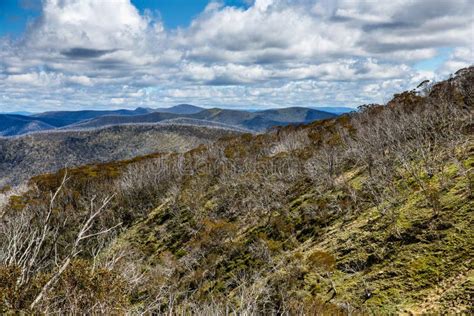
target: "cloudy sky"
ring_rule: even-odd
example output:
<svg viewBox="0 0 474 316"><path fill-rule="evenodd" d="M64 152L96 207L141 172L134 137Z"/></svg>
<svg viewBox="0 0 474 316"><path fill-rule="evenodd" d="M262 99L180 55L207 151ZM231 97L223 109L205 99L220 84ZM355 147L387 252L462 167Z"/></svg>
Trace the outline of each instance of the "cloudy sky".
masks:
<svg viewBox="0 0 474 316"><path fill-rule="evenodd" d="M412 88L425 79L443 79L458 69L474 63L474 6L472 0L397 0L377 1L333 0L231 0L226 1L184 0L0 0L0 111L39 111L63 109L101 109L169 106L181 103L189 103L207 107L216 106L224 107L259 108L294 106L356 106L361 104L386 102L393 93Z"/></svg>

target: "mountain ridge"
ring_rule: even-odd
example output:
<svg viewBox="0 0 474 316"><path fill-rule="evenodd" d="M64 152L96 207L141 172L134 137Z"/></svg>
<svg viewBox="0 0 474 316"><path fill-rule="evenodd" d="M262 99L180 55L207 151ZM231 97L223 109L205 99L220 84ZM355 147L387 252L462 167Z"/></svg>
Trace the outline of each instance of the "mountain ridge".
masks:
<svg viewBox="0 0 474 316"><path fill-rule="evenodd" d="M259 132L278 125L284 126L287 125L308 123L315 120L333 118L337 115L309 108L295 107L291 108L265 110L253 112L217 108L205 109L193 114L180 114L156 112L141 115L129 116L104 116L95 118L66 127L64 128L86 128L99 127L104 125L134 123L149 123L158 122L168 119L183 118L194 119L217 122Z"/></svg>
<svg viewBox="0 0 474 316"><path fill-rule="evenodd" d="M231 125L238 128L260 132L277 125L286 125L307 123L313 120L324 119L334 117L338 114L331 113L309 108L299 107L281 108L256 111L251 111L215 108L208 109L188 104L180 104L169 108L137 108L133 110L101 110L63 111L53 111L34 114L27 116L8 114L0 114L0 136L11 136L25 134L32 132L59 129L96 128L115 124L144 123L157 123L161 121L180 118L193 119Z"/></svg>

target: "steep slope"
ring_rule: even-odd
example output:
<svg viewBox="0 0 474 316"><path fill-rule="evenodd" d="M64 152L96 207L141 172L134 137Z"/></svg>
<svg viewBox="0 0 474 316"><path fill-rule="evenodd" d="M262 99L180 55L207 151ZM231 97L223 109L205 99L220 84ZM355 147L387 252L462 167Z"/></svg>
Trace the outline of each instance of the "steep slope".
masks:
<svg viewBox="0 0 474 316"><path fill-rule="evenodd" d="M472 228L474 201L468 189L470 180L455 165L447 164L451 178L450 184L439 195L441 213L435 212L417 188L399 190L399 205L387 205L384 210L369 202L352 200L361 198L370 191L357 187L368 179L369 175L356 169L349 169L343 175L347 182L331 189L311 183L289 183L282 179L274 179L263 189L256 183L249 183L250 172L232 178L233 185L220 181L218 185L206 184L206 189L198 188L202 183L189 182L175 201L166 199L143 220L136 224L111 246L115 251L133 252L147 266L159 265L161 269L174 271L166 282L177 283L176 292L192 290L197 292L182 303L184 308L192 308L192 302L199 302L209 296L221 304L219 308L225 309L228 301L237 304L244 294L254 312L265 310L269 313L283 303L291 311L320 312L345 314L355 310L362 313L385 314L416 312L467 312L471 310L474 241ZM463 167L472 172L474 165L473 147L468 159L462 161ZM406 178L394 184L401 187L414 179ZM435 174L432 185L437 186L440 178L446 174ZM250 199L235 200L235 194ZM197 201L195 196L204 196Z"/></svg>
<svg viewBox="0 0 474 316"><path fill-rule="evenodd" d="M14 138L0 138L0 186L8 184L17 184L37 174L55 171L66 166L70 167L90 163L132 158L136 156L155 152L186 151L200 144L209 142L226 135L232 135L239 132L220 126L212 128L173 123L161 126L153 125L125 126L117 126L95 130L38 133Z"/></svg>
<svg viewBox="0 0 474 316"><path fill-rule="evenodd" d="M259 135L246 134L227 137L184 153L157 154L132 160L85 166L32 178L28 192L11 198L0 223L0 248L6 255L0 266L0 311L47 311L61 314L75 312L89 313L222 314L279 314L318 315L431 313L436 314L472 314L474 233L474 176L473 95L474 67L459 72L453 79L435 85L427 97L408 91L399 94L386 106L365 106L359 112L301 126L287 126ZM16 254L14 244L24 244L27 251ZM22 232L16 243L7 238L13 232ZM41 264L24 267L25 257ZM47 236L39 247L35 236Z"/></svg>

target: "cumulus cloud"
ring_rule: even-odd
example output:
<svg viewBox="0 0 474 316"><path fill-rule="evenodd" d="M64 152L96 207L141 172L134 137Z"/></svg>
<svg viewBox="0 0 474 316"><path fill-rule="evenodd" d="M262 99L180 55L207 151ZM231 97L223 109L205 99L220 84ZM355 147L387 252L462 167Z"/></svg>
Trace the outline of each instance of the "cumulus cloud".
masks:
<svg viewBox="0 0 474 316"><path fill-rule="evenodd" d="M54 47L68 49L72 47L82 47L86 49L97 49L102 50L133 47L135 40L140 38L147 27L147 21L141 16L136 8L127 0L102 1L88 0L46 0L44 4L42 17L32 28L28 36L28 44L35 48L43 47L48 48Z"/></svg>
<svg viewBox="0 0 474 316"><path fill-rule="evenodd" d="M414 0L373 1L331 0L249 0L246 8L227 6L220 2L211 2L201 14L192 21L189 27L172 30L166 30L160 20L138 11L129 0L100 1L92 0L44 0L41 17L32 23L21 40L0 39L0 110L41 110L65 107L70 108L161 106L185 102L208 106L265 107L299 105L354 105L371 102L385 102L392 93L409 88L419 80L440 78L474 62L472 44L474 25L472 6L469 0L434 1ZM440 68L429 71L414 70L417 62L437 57L445 47L453 51Z"/></svg>
<svg viewBox="0 0 474 316"><path fill-rule="evenodd" d="M337 55L356 55L360 53L356 44L357 36L347 36L349 31L344 24L330 22L324 19L318 19L307 12L306 6L302 4L286 5L282 3L270 0L260 0L247 10L232 7L216 8L207 11L192 23L190 28L184 31L178 37L178 41L186 51L186 55L189 59L206 62L213 61L219 61L266 64L295 60L302 61L321 62Z"/></svg>

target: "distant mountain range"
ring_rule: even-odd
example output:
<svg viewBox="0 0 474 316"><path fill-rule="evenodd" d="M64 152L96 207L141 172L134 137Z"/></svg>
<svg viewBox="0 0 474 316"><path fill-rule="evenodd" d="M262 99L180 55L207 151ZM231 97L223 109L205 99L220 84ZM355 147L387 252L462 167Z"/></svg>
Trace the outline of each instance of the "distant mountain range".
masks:
<svg viewBox="0 0 474 316"><path fill-rule="evenodd" d="M28 116L33 114L35 113L24 111L17 111L15 112L0 112L0 114L7 114L22 115Z"/></svg>
<svg viewBox="0 0 474 316"><path fill-rule="evenodd" d="M57 130L86 129L97 128L114 125L156 123L180 119L184 119L189 124L205 125L210 123L217 124L223 124L230 128L242 129L255 132L262 132L274 126L281 126L308 123L317 120L333 118L342 113L353 109L337 107L333 108L326 107L317 109L301 107L295 107L254 111L224 109L218 108L207 109L188 104L182 104L167 108L138 108L134 110L93 110L71 111L58 111L27 115L13 114L0 114L0 136L13 136L42 131Z"/></svg>

